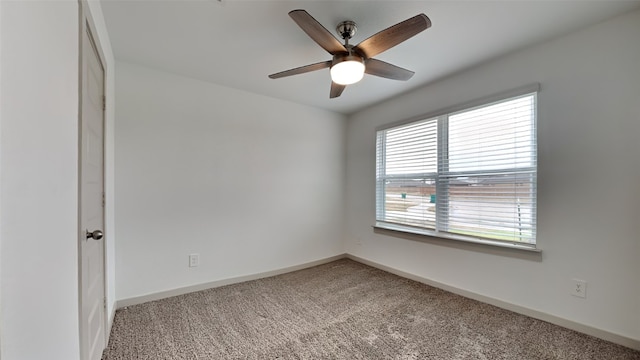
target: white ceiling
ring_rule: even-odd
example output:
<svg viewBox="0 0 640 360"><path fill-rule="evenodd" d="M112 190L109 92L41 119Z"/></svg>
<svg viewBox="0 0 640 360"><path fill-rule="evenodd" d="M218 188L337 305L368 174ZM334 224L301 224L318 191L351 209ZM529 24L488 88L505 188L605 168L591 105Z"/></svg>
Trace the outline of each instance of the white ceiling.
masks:
<svg viewBox="0 0 640 360"><path fill-rule="evenodd" d="M175 0L100 0L116 59L138 64L221 85L348 114L379 101L395 96L512 51L540 42L639 8L640 0L630 1L609 0L603 1L505 1L307 1ZM381 30L423 12L432 20L432 27L403 43L375 57L417 73L407 82L389 80L367 75L361 82L347 87L340 98L329 99L330 76L328 69L275 80L267 78L269 74L312 63L330 60L331 56L310 39L286 14L292 9L304 9L333 33L338 22L349 19L357 22L358 30L351 42L356 44Z"/></svg>

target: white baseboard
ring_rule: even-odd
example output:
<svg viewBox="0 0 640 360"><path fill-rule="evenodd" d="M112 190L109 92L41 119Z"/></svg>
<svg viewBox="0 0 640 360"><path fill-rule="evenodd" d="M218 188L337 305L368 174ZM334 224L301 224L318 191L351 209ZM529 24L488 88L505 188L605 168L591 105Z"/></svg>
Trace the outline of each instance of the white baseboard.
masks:
<svg viewBox="0 0 640 360"><path fill-rule="evenodd" d="M472 299L537 319L608 341L640 351L640 340L638 340L583 324L535 310L496 299L458 288L390 267L350 254L346 254L346 257L353 260L408 279L412 280Z"/></svg>
<svg viewBox="0 0 640 360"><path fill-rule="evenodd" d="M333 256L314 261L274 270L265 272L225 279L204 283L174 289L160 292L148 294L136 297L117 300L116 305L118 309L125 307L175 296L203 290L229 285L279 275L327 263L347 257L346 253Z"/></svg>

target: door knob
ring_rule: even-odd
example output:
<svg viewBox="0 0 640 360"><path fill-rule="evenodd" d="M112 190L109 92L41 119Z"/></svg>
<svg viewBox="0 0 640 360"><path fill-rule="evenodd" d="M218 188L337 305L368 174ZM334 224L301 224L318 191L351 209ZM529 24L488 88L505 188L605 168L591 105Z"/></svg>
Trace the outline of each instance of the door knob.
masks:
<svg viewBox="0 0 640 360"><path fill-rule="evenodd" d="M92 232L89 232L87 229L86 232L86 237L87 239L92 238L95 240L99 240L103 238L103 232L100 230L96 230Z"/></svg>

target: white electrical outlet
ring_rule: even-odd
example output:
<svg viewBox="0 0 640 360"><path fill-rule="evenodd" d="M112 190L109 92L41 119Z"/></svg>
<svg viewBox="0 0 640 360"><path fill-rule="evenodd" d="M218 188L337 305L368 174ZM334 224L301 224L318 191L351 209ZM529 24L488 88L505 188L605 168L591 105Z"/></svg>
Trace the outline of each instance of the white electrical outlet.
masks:
<svg viewBox="0 0 640 360"><path fill-rule="evenodd" d="M189 257L189 267L198 267L199 265L199 254L190 254Z"/></svg>
<svg viewBox="0 0 640 360"><path fill-rule="evenodd" d="M586 298L587 282L583 280L576 279L572 279L571 295L582 298Z"/></svg>

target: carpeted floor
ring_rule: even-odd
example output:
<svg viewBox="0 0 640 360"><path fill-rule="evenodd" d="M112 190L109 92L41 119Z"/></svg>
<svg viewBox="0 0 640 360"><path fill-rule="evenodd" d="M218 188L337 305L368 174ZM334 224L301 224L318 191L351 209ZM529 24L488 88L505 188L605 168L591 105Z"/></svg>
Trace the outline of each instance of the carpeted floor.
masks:
<svg viewBox="0 0 640 360"><path fill-rule="evenodd" d="M117 311L108 347L103 360L164 359L491 359L640 359L640 352L424 285L347 259L279 276L212 289L129 307Z"/></svg>

